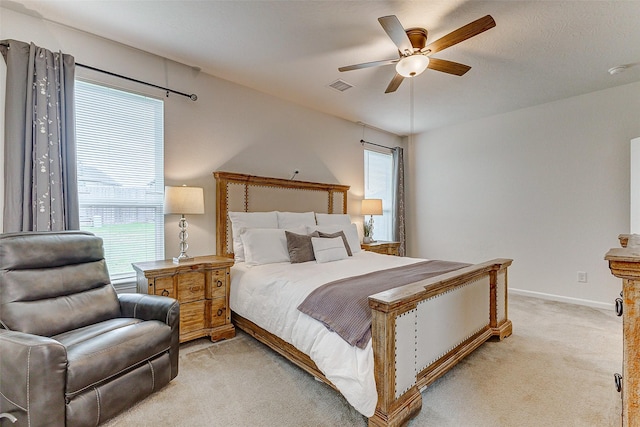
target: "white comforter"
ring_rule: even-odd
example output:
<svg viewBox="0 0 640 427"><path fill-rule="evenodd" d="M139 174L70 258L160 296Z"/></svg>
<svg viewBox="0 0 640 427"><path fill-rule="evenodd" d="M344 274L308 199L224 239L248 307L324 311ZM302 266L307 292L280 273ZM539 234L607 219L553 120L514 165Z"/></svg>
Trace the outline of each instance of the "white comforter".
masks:
<svg viewBox="0 0 640 427"><path fill-rule="evenodd" d="M232 267L231 278L230 306L233 311L244 317L291 344L309 356L328 379L336 386L351 405L366 417L373 416L377 402L377 394L374 376L374 366L371 340L363 350L350 345L339 336L314 319L297 310L297 306L316 288L324 284L338 279L413 263L423 260L382 255L362 251L347 259L321 264L310 262L297 264L279 263L256 266L247 266L243 263L237 263Z"/></svg>

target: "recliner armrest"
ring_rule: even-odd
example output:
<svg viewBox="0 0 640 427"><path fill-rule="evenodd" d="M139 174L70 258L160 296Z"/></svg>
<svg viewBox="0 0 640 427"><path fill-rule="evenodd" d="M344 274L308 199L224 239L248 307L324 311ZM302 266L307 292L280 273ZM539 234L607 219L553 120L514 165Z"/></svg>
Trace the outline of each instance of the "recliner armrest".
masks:
<svg viewBox="0 0 640 427"><path fill-rule="evenodd" d="M171 360L171 379L175 378L178 373L179 331L180 311L179 302L172 298L154 295L127 293L122 294L118 294L122 317L129 317L144 320L156 320L164 323L171 327L171 348L170 352Z"/></svg>
<svg viewBox="0 0 640 427"><path fill-rule="evenodd" d="M132 293L117 294L120 302L121 313L121 317L129 317L144 320L157 320L171 326L179 319L179 302L172 298L160 296Z"/></svg>
<svg viewBox="0 0 640 427"><path fill-rule="evenodd" d="M0 379L0 413L9 413L17 418L17 425L65 425L65 390L67 362L67 354L64 346L51 338L0 329Z"/></svg>

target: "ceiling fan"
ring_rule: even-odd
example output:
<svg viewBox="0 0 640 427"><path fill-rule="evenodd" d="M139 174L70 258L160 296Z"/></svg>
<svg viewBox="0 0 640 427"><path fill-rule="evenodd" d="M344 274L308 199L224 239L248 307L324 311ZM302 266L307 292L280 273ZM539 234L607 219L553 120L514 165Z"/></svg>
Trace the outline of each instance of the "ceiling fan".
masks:
<svg viewBox="0 0 640 427"><path fill-rule="evenodd" d="M387 93L396 91L402 82L404 78L417 76L428 68L434 70L460 76L464 75L472 67L459 63L431 57L431 55L477 35L496 26L494 19L489 14L458 29L427 45L427 30L423 28L410 28L405 30L395 15L379 17L378 20L387 34L398 48L399 58L395 59L376 61L341 67L337 69L341 72L372 67L396 64L396 73L385 91Z"/></svg>

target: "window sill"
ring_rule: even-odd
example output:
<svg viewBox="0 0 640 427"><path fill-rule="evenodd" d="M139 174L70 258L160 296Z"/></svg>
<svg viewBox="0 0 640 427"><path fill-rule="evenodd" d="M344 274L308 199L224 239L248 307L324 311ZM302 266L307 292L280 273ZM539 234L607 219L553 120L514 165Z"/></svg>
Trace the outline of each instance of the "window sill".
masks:
<svg viewBox="0 0 640 427"><path fill-rule="evenodd" d="M115 289L117 293L137 293L137 286L136 282L135 277L128 277L126 278L115 279L111 282Z"/></svg>

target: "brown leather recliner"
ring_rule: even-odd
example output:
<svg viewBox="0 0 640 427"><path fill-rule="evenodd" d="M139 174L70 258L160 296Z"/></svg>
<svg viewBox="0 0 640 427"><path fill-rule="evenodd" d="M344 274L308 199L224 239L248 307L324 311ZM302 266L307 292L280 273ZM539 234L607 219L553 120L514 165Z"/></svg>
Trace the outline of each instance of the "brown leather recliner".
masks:
<svg viewBox="0 0 640 427"><path fill-rule="evenodd" d="M102 239L85 231L15 233L0 235L0 413L8 414L6 418L0 417L0 426L95 426L110 418L169 383L178 374L179 326L179 302L170 298L139 294L117 294L110 281L103 253ZM14 417L15 425L7 421Z"/></svg>

